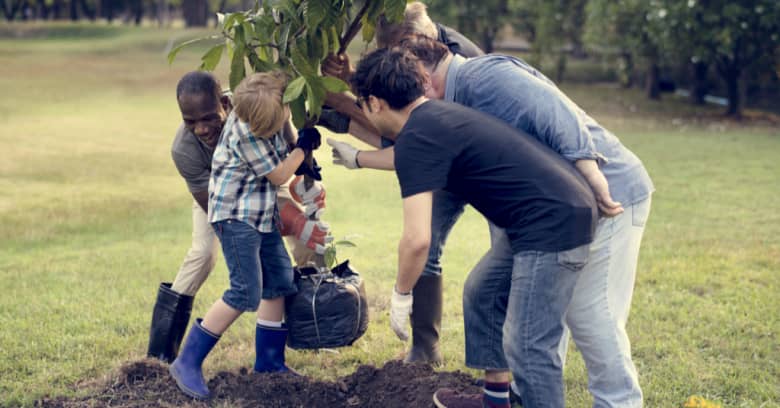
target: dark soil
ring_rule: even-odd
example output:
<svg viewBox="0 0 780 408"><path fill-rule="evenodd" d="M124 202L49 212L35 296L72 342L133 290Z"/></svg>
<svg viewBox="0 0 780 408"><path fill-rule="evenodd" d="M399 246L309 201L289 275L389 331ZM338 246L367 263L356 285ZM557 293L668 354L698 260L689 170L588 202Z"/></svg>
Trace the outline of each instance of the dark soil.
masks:
<svg viewBox="0 0 780 408"><path fill-rule="evenodd" d="M220 372L207 382L213 398L207 402L195 401L180 392L168 372L166 365L155 360L148 359L124 365L116 375L86 396L73 398L46 398L36 402L37 407L178 407L182 406L195 407L221 406L240 407L385 407L413 408L433 406L432 396L437 388L447 387L470 392L481 392L479 382L463 372L435 372L430 366L390 361L381 368L370 366L360 366L353 374L340 378L333 382L318 381L286 374L256 374L244 368L237 372Z"/></svg>

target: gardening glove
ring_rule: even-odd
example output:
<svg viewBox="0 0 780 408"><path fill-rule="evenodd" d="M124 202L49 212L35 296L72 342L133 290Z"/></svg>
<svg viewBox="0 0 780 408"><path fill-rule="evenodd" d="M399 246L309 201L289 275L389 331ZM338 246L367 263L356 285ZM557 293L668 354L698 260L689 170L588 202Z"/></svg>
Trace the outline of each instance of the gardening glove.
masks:
<svg viewBox="0 0 780 408"><path fill-rule="evenodd" d="M349 169L355 169L360 168L357 156L358 156L359 150L347 143L328 138L327 142L332 148L333 162L334 164L341 165Z"/></svg>
<svg viewBox="0 0 780 408"><path fill-rule="evenodd" d="M327 244L332 242L333 238L329 233L329 225L321 221L308 219L295 202L286 201L281 207L279 213L281 221L281 234L284 236L292 236L309 248L313 250L320 255L324 254Z"/></svg>
<svg viewBox="0 0 780 408"><path fill-rule="evenodd" d="M303 177L298 176L291 181L289 187L291 197L296 201L304 206L304 212L307 218L313 218L319 220L324 212L326 192L323 185L319 182L315 181L311 187L307 189L304 182Z"/></svg>
<svg viewBox="0 0 780 408"><path fill-rule="evenodd" d="M402 294L398 293L394 286L391 300L390 321L391 328L401 341L407 341L409 337L409 321L413 303L413 297L412 293L406 294Z"/></svg>
<svg viewBox="0 0 780 408"><path fill-rule="evenodd" d="M321 137L319 131L315 128L306 128L298 131L298 137L296 145L297 148L300 148L306 152L310 152L317 149L321 143Z"/></svg>
<svg viewBox="0 0 780 408"><path fill-rule="evenodd" d="M313 179L319 181L323 180L320 172L321 168L317 163L316 159L312 156L312 163L313 167L310 167L304 160L295 172L295 175L307 175Z"/></svg>
<svg viewBox="0 0 780 408"><path fill-rule="evenodd" d="M350 117L335 110L336 109L324 106L318 120L317 125L322 126L335 133L348 133L350 121Z"/></svg>

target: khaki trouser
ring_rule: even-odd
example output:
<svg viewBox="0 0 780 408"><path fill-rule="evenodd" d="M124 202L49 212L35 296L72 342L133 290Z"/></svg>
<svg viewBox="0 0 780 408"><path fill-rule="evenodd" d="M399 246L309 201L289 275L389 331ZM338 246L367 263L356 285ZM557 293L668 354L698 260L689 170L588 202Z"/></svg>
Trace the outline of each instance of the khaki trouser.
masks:
<svg viewBox="0 0 780 408"><path fill-rule="evenodd" d="M192 205L192 244L180 268L172 285L172 290L180 294L194 296L213 269L215 264L219 248L218 240L212 227L208 221L208 217L206 213L194 199Z"/></svg>

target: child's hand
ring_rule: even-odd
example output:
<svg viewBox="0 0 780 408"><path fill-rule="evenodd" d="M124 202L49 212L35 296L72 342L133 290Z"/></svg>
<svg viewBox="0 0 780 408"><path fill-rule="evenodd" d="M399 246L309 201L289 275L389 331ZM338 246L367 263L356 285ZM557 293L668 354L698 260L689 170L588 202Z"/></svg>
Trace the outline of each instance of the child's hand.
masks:
<svg viewBox="0 0 780 408"><path fill-rule="evenodd" d="M295 172L295 175L307 175L313 179L319 181L323 179L320 173L321 167L317 163L316 159L312 156L312 163L313 167L309 167L304 160Z"/></svg>
<svg viewBox="0 0 780 408"><path fill-rule="evenodd" d="M315 150L320 146L321 142L321 137L319 131L315 128L306 128L298 131L298 138L297 142L296 147L308 152Z"/></svg>

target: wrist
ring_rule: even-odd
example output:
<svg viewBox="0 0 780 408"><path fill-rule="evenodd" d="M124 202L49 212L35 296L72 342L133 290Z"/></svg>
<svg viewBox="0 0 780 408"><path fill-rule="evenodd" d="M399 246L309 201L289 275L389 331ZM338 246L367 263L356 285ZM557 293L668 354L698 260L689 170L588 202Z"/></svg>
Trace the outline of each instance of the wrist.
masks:
<svg viewBox="0 0 780 408"><path fill-rule="evenodd" d="M395 293L402 296L408 296L412 295L412 291L411 289L407 291L400 291L398 288L397 283L393 288Z"/></svg>
<svg viewBox="0 0 780 408"><path fill-rule="evenodd" d="M355 162L356 168L361 168L362 166L360 165L359 158L359 154L362 152L358 150L355 154Z"/></svg>

